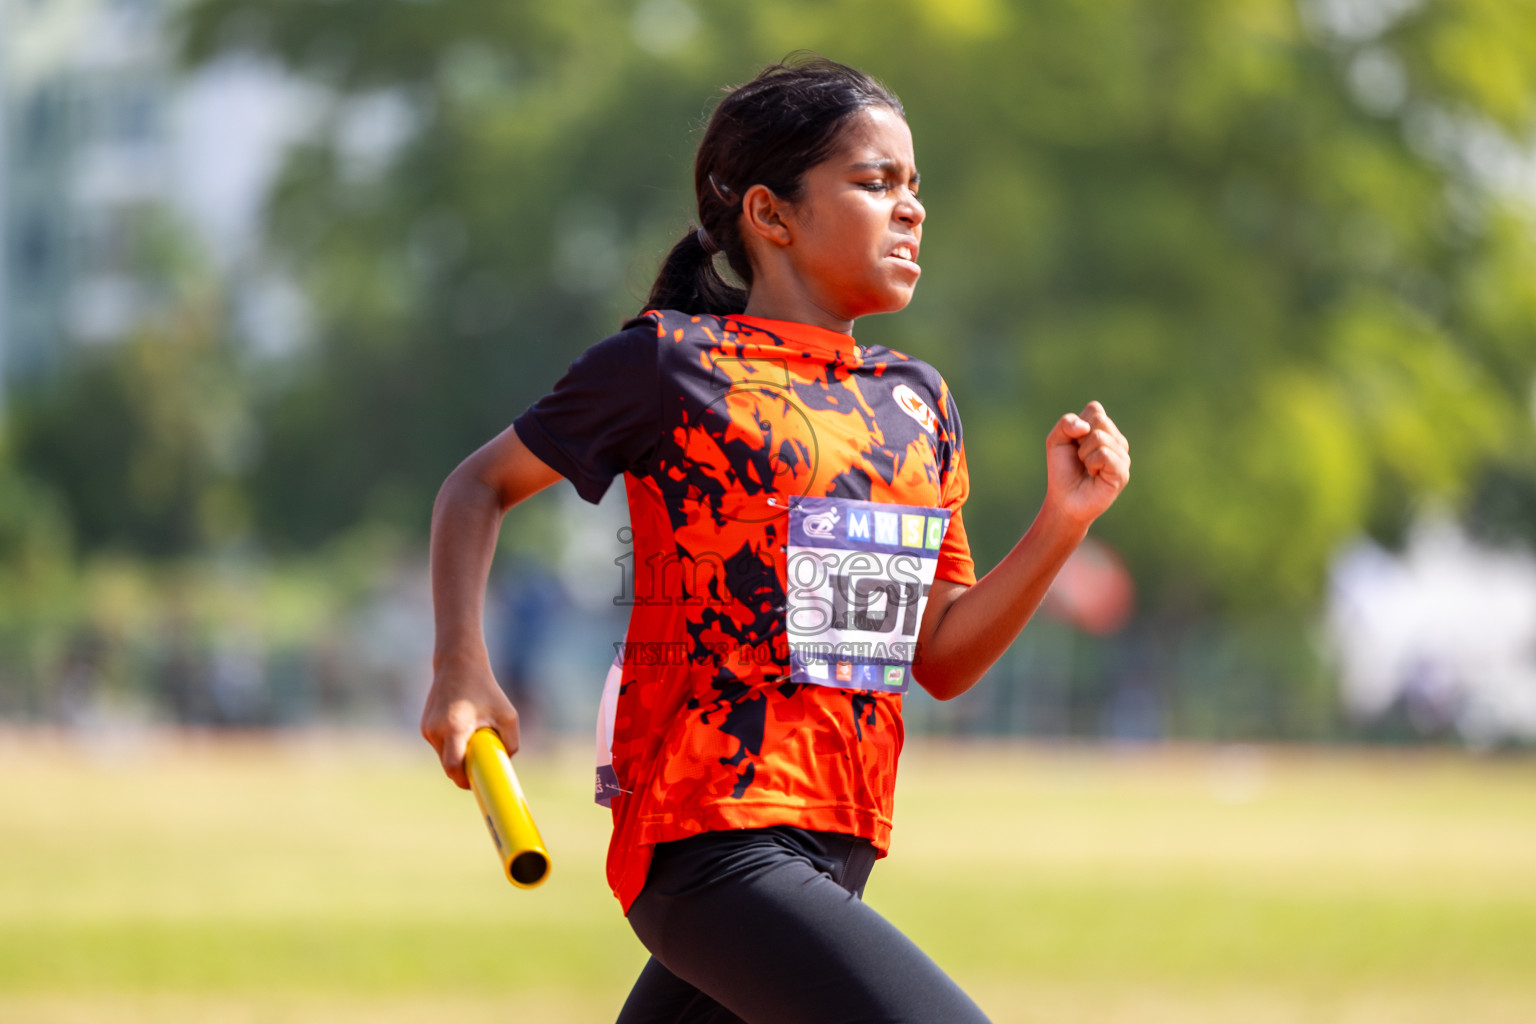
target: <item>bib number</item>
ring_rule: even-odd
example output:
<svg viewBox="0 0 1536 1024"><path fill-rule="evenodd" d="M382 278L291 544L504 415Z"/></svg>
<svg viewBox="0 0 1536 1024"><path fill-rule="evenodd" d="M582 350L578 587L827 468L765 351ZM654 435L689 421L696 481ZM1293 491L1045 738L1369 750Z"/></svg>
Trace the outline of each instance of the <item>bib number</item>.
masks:
<svg viewBox="0 0 1536 1024"><path fill-rule="evenodd" d="M849 689L905 692L909 683L919 627L935 574L938 554L951 514L949 510L837 498L791 498L786 568L787 596L786 625L790 640L791 681Z"/></svg>

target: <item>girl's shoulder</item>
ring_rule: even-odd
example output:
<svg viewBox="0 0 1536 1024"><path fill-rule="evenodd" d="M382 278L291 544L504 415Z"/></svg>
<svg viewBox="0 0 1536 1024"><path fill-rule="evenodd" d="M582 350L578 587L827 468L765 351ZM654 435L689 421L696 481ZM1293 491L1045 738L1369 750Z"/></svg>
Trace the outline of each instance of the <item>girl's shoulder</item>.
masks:
<svg viewBox="0 0 1536 1024"><path fill-rule="evenodd" d="M620 331L630 344L638 344L653 354L655 342L672 342L663 351L688 349L681 359L682 365L697 368L698 349L721 349L724 342L738 334L742 326L729 315L698 314L669 309L650 309L625 322ZM940 416L947 418L955 415L954 398L941 372L925 360L882 345L861 346L854 372L862 378L883 378L891 385L903 384L933 405ZM724 346L732 353L740 352L733 346ZM761 327L753 327L755 334L762 334Z"/></svg>
<svg viewBox="0 0 1536 1024"><path fill-rule="evenodd" d="M897 384L903 384L936 403L942 415L948 415L952 410L954 399L945 378L939 370L925 360L882 345L862 346L862 371Z"/></svg>
<svg viewBox="0 0 1536 1024"><path fill-rule="evenodd" d="M687 330L703 324L713 327L722 327L729 318L706 314L695 314L672 309L654 309L649 309L626 321L621 326L621 331L652 331L659 339L674 330Z"/></svg>

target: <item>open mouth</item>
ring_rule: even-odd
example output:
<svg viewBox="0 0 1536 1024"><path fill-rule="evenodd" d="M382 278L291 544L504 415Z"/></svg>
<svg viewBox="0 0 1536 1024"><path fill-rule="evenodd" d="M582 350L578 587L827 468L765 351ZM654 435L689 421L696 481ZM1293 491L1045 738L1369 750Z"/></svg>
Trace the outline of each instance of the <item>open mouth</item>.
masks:
<svg viewBox="0 0 1536 1024"><path fill-rule="evenodd" d="M912 263L915 267L917 251L915 246L904 244L896 247L890 254L891 257L902 261Z"/></svg>

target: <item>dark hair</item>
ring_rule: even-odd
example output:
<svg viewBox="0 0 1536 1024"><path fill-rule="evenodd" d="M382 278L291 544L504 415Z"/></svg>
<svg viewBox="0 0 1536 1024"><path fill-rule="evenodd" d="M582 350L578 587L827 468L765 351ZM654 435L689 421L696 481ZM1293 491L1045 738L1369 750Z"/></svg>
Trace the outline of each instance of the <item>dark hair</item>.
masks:
<svg viewBox="0 0 1536 1024"><path fill-rule="evenodd" d="M696 155L693 177L701 231L692 227L667 255L647 300L646 309L667 308L698 314L730 315L745 310L747 292L728 283L716 269L708 241L723 253L735 274L750 287L753 275L738 225L742 195L752 186L760 183L790 202L799 197L803 174L832 155L844 123L857 112L870 106L885 106L905 117L899 98L882 85L859 70L813 55L794 55L764 69L755 79L730 91L713 112Z"/></svg>

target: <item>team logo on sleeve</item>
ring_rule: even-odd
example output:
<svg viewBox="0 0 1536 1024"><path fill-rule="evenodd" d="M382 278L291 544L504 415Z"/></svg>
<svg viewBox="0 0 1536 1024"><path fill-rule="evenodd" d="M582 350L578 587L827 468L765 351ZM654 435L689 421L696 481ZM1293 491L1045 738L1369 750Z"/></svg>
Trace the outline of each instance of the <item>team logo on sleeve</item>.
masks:
<svg viewBox="0 0 1536 1024"><path fill-rule="evenodd" d="M892 394L899 408L927 430L936 433L938 424L937 417L921 397L906 384L899 384L893 389Z"/></svg>

